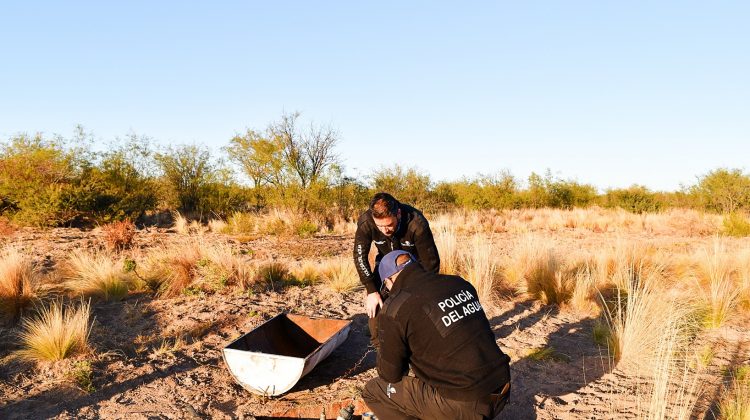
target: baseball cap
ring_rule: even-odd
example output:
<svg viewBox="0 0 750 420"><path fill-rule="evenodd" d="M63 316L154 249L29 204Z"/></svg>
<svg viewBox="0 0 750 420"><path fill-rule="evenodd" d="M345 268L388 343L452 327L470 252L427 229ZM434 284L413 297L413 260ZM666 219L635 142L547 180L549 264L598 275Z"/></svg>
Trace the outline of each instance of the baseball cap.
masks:
<svg viewBox="0 0 750 420"><path fill-rule="evenodd" d="M404 267L414 261L415 257L409 252L401 250L394 250L385 255L380 262L378 267L378 271L381 281L382 281L401 271ZM403 264L399 265L396 262L398 257L407 253L411 259Z"/></svg>

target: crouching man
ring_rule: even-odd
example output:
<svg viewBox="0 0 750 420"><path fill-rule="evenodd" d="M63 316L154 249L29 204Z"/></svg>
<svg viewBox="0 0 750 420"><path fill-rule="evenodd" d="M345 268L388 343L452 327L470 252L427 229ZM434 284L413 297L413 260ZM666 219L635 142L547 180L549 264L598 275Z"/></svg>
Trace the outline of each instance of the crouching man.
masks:
<svg viewBox="0 0 750 420"><path fill-rule="evenodd" d="M381 260L378 270L382 283L390 292L379 317L378 336L380 349L377 358L378 377L369 381L361 396L379 420L406 419L491 419L498 415L508 400L510 389L509 357L499 349L474 287L459 276L440 275L425 271L406 250L391 251ZM410 365L415 376L406 376Z"/></svg>

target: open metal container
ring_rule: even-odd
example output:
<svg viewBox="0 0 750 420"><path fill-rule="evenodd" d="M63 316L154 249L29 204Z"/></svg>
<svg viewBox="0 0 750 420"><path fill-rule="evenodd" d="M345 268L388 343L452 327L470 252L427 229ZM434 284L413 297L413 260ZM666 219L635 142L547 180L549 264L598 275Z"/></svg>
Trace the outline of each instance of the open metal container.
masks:
<svg viewBox="0 0 750 420"><path fill-rule="evenodd" d="M303 377L347 339L352 321L320 318L314 318L282 313L235 340L223 349L223 355L226 365L236 381L246 389L254 393L267 396L274 396L282 394L290 389Z"/></svg>

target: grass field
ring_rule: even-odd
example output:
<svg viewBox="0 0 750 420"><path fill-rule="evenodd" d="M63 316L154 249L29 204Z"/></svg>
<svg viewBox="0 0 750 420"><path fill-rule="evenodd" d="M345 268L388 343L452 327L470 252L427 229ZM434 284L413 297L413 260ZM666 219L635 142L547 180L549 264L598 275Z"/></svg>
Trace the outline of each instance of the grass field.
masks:
<svg viewBox="0 0 750 420"><path fill-rule="evenodd" d="M72 229L16 230L0 238L0 304L4 325L0 333L0 418L56 417L145 418L159 414L175 417L307 416L318 419L322 407L358 398L363 384L375 374L360 289L351 259L353 226L339 221L329 233L314 233L291 215L279 211L260 220L243 214L204 225L178 218L173 228L115 226L86 231ZM441 255L443 272L461 275L476 286L499 345L512 358L513 398L502 418L628 418L671 419L704 418L747 419L750 408L750 239L724 235L724 217L685 210L637 215L622 211L593 208L566 211L546 209L428 215ZM221 360L221 347L281 311L354 320L350 339L284 397L269 399L251 395L236 384Z"/></svg>

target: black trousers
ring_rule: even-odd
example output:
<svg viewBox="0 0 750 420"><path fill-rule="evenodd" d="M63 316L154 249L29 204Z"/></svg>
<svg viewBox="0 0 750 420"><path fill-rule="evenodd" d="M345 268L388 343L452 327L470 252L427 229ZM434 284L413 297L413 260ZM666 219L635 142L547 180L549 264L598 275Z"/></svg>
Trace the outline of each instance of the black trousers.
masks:
<svg viewBox="0 0 750 420"><path fill-rule="evenodd" d="M509 391L500 399L484 398L480 401L459 401L448 399L440 395L437 389L425 383L418 378L406 376L398 383L390 384L377 377L367 383L362 393L364 401L380 420L409 419L444 420L475 420L492 419L501 412L508 400Z"/></svg>

